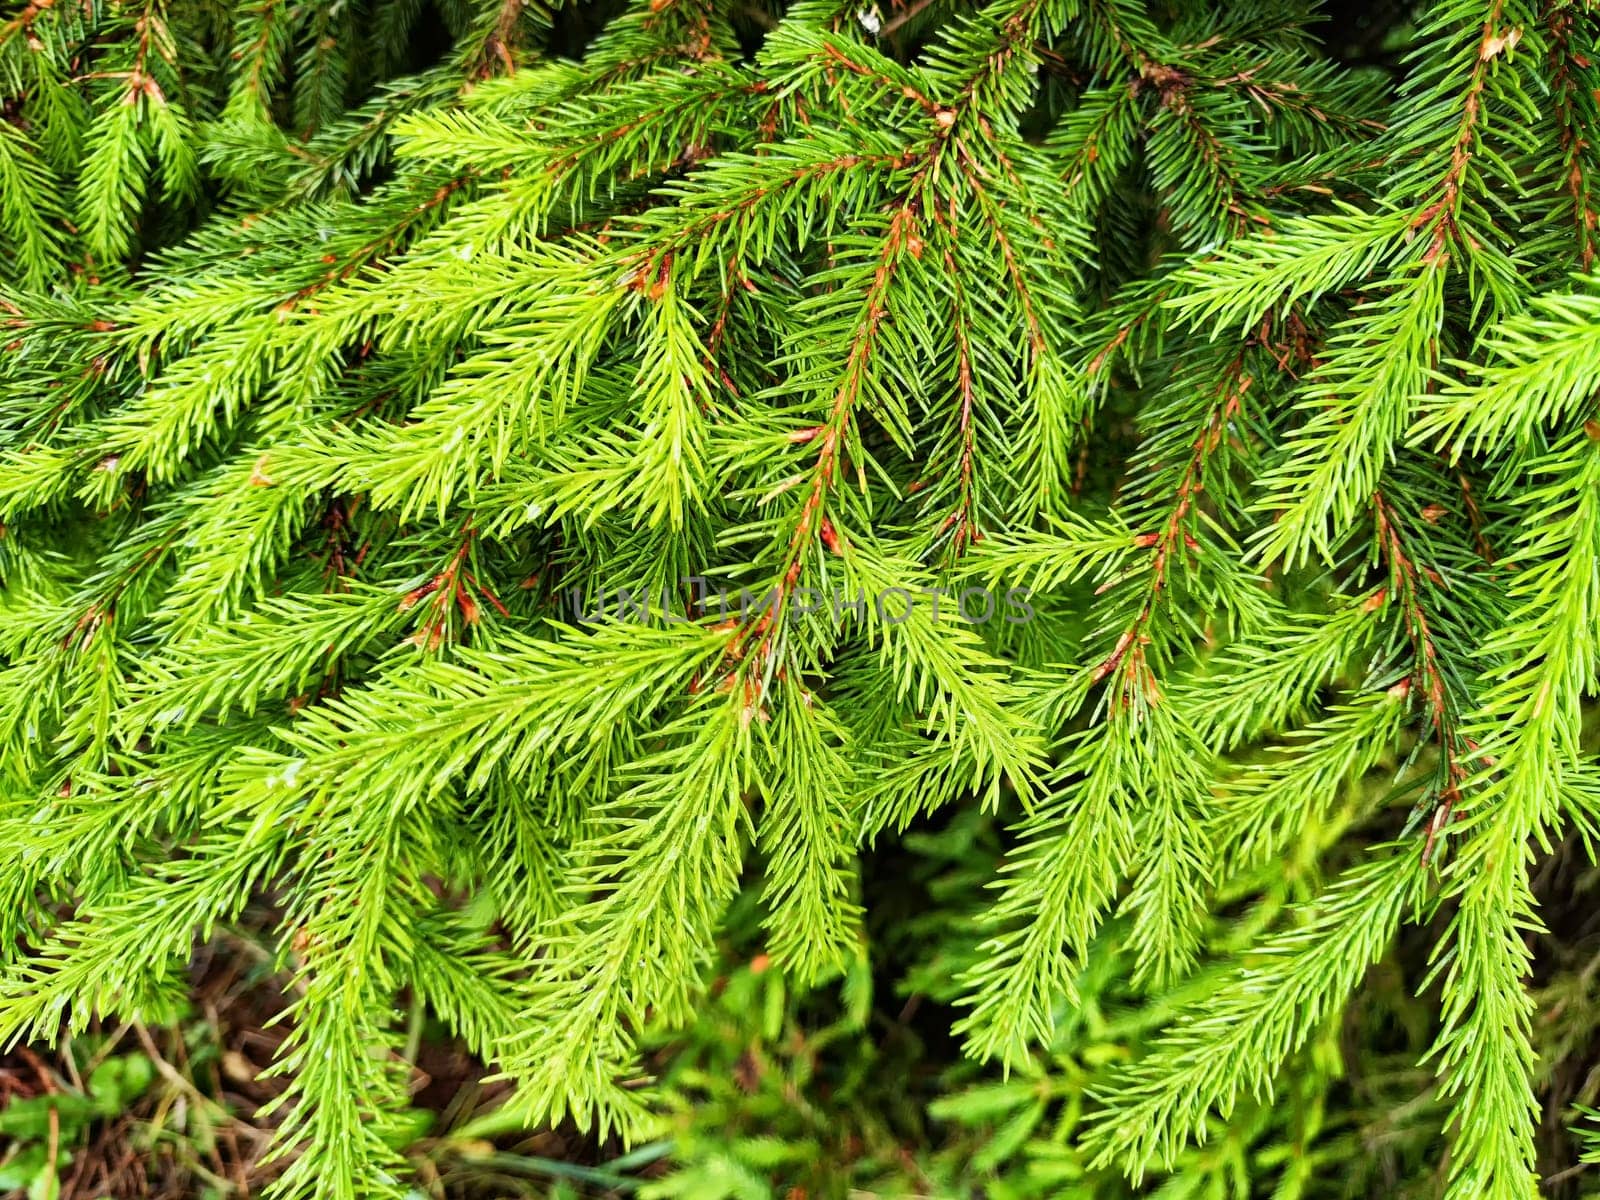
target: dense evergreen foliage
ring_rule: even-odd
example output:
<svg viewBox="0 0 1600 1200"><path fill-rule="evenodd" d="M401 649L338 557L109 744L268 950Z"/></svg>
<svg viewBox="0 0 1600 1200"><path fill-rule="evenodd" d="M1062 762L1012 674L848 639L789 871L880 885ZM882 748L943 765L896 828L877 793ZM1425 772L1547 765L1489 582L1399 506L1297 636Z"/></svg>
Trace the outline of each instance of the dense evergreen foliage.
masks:
<svg viewBox="0 0 1600 1200"><path fill-rule="evenodd" d="M0 1036L50 1041L96 1017L178 1012L192 946L262 902L277 914L273 954L291 992L278 1197L403 1195L408 996L516 1083L507 1118L638 1140L719 1073L658 1050L706 1011L706 983L734 943L772 966L729 1019L781 1030L800 990L859 1032L874 971L942 1006L971 1066L945 1069L935 1119L1006 1122L954 1187L1002 1173L1048 1119L1059 1155L1011 1194L1297 1195L1402 1194L1525 1200L1538 1194L1553 1057L1587 1046L1600 1015L1553 1048L1532 1014L1559 987L1567 1014L1600 1008L1570 957L1534 972L1535 932L1581 874L1600 783L1583 722L1600 652L1600 221L1600 14L1585 0L1440 0L1359 28L1292 0L996 0L991 5L675 0L546 8L537 0L29 0L0 23ZM703 1159L674 1195L782 1164L793 1108L740 1109L751 1089L705 1097L773 1153ZM1354 1130L1378 1107L1420 1114L1422 1133L1391 1161ZM1351 1055L1396 1066L1379 1099L1340 1082ZM1376 1183L1336 1162L1385 1162Z"/></svg>

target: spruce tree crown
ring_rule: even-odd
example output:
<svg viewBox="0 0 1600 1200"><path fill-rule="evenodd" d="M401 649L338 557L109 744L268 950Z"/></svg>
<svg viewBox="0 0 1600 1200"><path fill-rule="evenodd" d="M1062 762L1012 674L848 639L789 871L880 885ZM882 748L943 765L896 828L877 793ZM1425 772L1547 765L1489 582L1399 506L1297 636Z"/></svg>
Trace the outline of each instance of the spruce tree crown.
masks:
<svg viewBox="0 0 1600 1200"><path fill-rule="evenodd" d="M1074 1008L1093 948L1110 940L1164 1032L1106 1078L1073 1138L1090 1164L1144 1180L1272 1094L1403 930L1427 929L1432 1050L1420 1064L1448 1108L1447 1200L1530 1200L1538 1194L1528 932L1540 922L1530 866L1600 817L1600 775L1583 728L1600 650L1600 199L1600 15L1588 0L1434 0L1392 26L1393 72L1344 51L1355 32L1303 2L648 0L623 5L517 0L29 0L0 22L0 1041L56 1038L102 1014L160 1018L183 1004L191 950L259 901L276 913L275 966L291 989L278 1198L405 1195L393 1129L408 1094L399 997L413 996L513 1083L518 1116L632 1138L654 1119L639 1031L692 1018L734 898L757 896L768 955L794 985L824 988L868 951L861 856L965 809L1001 814L1011 830L955 978L954 1029L972 1058L1022 1072ZM1281 903L1250 905L1293 865L1304 873Z"/></svg>

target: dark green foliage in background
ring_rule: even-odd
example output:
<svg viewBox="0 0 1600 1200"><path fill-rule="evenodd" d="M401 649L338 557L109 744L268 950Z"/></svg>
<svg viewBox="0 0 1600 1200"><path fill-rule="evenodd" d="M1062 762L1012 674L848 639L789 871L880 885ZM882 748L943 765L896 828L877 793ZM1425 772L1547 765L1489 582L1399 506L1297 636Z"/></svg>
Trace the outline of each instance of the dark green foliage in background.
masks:
<svg viewBox="0 0 1600 1200"><path fill-rule="evenodd" d="M405 1194L407 997L515 1083L507 1118L635 1141L675 1128L681 1170L657 1194L743 1194L827 1161L809 1188L860 1186L1000 1194L1534 1197L1542 1172L1573 1186L1592 1019L1581 871L1600 786L1583 723L1600 649L1600 296L1595 290L1600 13L1573 0L1448 0L1327 21L1305 4L1012 0L983 5L678 0L550 8L520 0L33 1L0 21L0 1034L48 1041L100 1014L160 1020L182 1010L193 944L265 904L291 1004L277 1127L279 1197ZM1026 622L962 620L952 595L1029 596ZM872 1031L899 993L928 1006L885 1044ZM724 1061L742 1035L782 1061ZM774 602L722 611L715 589ZM821 1108L799 1101L829 1071Z"/></svg>

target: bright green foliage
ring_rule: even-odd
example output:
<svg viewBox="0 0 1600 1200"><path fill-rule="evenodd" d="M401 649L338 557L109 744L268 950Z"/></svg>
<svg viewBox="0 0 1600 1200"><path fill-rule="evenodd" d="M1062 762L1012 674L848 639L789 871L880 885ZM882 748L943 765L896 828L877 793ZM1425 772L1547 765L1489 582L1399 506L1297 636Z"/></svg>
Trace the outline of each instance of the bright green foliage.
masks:
<svg viewBox="0 0 1600 1200"><path fill-rule="evenodd" d="M0 844L0 1038L52 1038L100 1013L157 1017L181 1002L191 946L259 900L281 913L277 965L293 980L277 1196L401 1196L406 1046L396 999L413 995L514 1082L513 1115L635 1138L663 1122L638 1038L696 1017L730 904L756 902L776 978L804 988L861 969L868 905L858 855L976 811L1014 822L943 978L966 1051L1028 1081L1081 1053L1103 995L1146 1006L1129 1063L1096 1076L1070 1169L1105 1195L1156 1172L1191 1178L1203 1148L1275 1130L1309 1148L1339 1016L1403 930L1432 930L1428 1079L1438 1083L1447 1200L1529 1200L1537 1190L1531 864L1597 814L1600 784L1580 729L1600 644L1600 299L1589 279L1600 240L1600 14L1585 0L1439 0L1421 7L1395 78L1330 57L1308 4L1058 0L892 6L675 0L547 9L537 2L32 3L0 23ZM1305 1164L1282 1167L1279 1196L1308 1187Z"/></svg>

